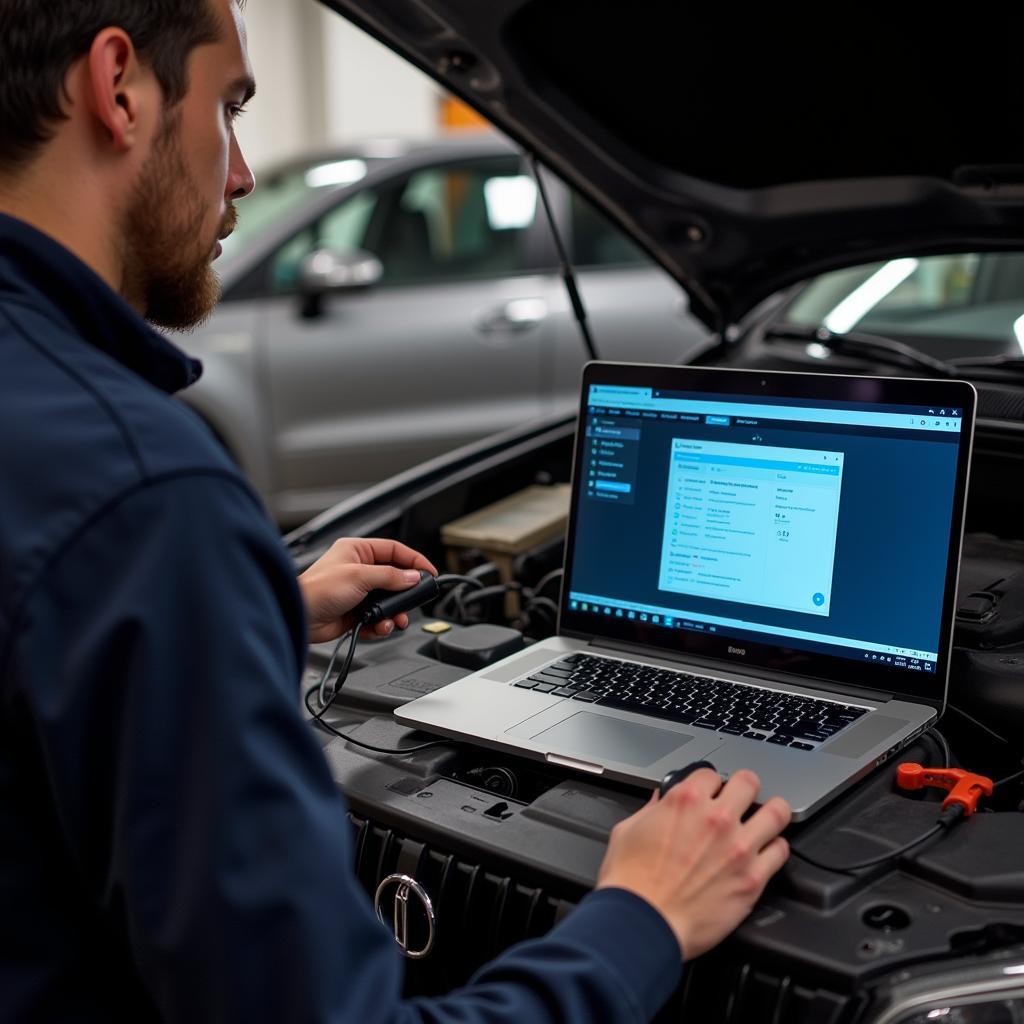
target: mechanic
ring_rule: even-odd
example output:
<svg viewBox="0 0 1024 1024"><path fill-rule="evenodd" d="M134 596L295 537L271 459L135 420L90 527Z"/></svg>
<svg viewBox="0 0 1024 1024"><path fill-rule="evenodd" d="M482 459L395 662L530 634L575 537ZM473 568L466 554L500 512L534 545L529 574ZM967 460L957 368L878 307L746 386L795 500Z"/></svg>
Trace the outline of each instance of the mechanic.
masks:
<svg viewBox="0 0 1024 1024"><path fill-rule="evenodd" d="M429 561L398 542L344 539L299 578L253 492L199 420L170 395L196 380L201 368L147 323L184 329L206 318L218 296L212 261L254 181L235 140L233 122L254 90L239 0L0 0L0 836L0 1021L352 1021L647 1021L677 986L682 963L714 946L743 919L786 856L787 805L773 798L744 820L758 792L757 777L740 771L726 785L704 768L615 828L595 891L546 937L516 946L479 971L468 987L438 999L402 1002L402 958L357 882L345 805L298 703L307 643L341 636L354 606L373 588L401 589ZM374 627L383 634L408 624L404 617Z"/></svg>

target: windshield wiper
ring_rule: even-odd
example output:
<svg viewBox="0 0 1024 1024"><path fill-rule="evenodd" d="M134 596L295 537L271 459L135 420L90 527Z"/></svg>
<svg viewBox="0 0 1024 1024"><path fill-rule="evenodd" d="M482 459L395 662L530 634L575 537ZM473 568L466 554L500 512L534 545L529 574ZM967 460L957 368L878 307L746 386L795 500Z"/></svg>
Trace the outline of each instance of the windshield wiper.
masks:
<svg viewBox="0 0 1024 1024"><path fill-rule="evenodd" d="M1010 373L1015 374L1024 373L1024 355L1007 353L986 357L962 357L951 360L950 364L958 373L965 370L974 371L980 371L991 370L998 373Z"/></svg>
<svg viewBox="0 0 1024 1024"><path fill-rule="evenodd" d="M777 324L766 328L763 335L765 340L784 340L789 339L822 345L837 353L859 356L870 356L883 364L925 370L934 375L951 378L958 375L958 366L930 356L906 344L887 337L857 332L835 333L823 327Z"/></svg>

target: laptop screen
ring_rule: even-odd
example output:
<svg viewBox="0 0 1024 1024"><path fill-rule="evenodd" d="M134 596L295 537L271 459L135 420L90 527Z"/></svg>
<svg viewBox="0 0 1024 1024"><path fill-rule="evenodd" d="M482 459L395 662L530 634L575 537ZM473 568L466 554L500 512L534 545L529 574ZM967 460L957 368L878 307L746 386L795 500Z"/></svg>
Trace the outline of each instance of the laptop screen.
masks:
<svg viewBox="0 0 1024 1024"><path fill-rule="evenodd" d="M585 377L563 608L563 630L608 636L918 695L943 696L966 476L963 448L969 449L974 391L958 382L878 382L865 389L864 379L650 367L642 368L595 364Z"/></svg>

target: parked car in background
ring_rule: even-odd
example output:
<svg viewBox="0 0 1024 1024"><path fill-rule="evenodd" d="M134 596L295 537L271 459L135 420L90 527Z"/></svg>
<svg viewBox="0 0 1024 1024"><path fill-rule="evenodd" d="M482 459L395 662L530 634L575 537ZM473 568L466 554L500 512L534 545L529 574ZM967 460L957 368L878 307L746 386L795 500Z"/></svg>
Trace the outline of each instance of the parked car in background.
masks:
<svg viewBox="0 0 1024 1024"><path fill-rule="evenodd" d="M292 525L409 466L489 434L521 424L574 403L579 369L588 356L560 273L558 253L532 171L518 150L496 133L419 144L376 142L290 162L259 176L255 193L238 205L239 223L218 264L224 297L210 322L179 342L206 366L203 379L184 394L250 478L281 525ZM690 314L680 286L587 203L551 175L544 176L556 223L575 267L595 342L602 358L676 362L691 356L709 334Z"/></svg>

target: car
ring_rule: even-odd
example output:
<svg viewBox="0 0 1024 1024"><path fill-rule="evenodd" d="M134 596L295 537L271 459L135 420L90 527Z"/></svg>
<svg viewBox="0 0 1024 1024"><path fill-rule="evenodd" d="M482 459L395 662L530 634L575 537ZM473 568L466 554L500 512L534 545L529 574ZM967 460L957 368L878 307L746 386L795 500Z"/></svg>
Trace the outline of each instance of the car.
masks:
<svg viewBox="0 0 1024 1024"><path fill-rule="evenodd" d="M827 25L776 8L664 5L576 5L564 0L513 0L484 6L465 0L327 0L328 5L394 49L489 118L611 218L683 285L712 339L689 356L691 364L748 370L967 378L979 391L947 714L900 757L930 766L940 787L956 783L955 764L997 782L988 809L925 845L910 842L934 822L943 790L911 795L898 788L886 757L848 794L787 834L794 850L825 849L825 866L870 853L883 858L863 869L835 870L793 856L732 939L685 968L685 981L661 1018L751 1024L925 1024L930 1021L1016 1021L1024 1014L1024 869L1019 853L1024 821L1024 490L1017 485L1024 432L1024 288L1024 143L1013 129L1024 103L1013 32L971 19L924 18L907 8ZM317 726L334 777L346 793L357 838L357 872L388 923L396 912L388 888L401 875L426 895L402 921L407 973L408 992L440 992L460 983L494 952L548 929L592 887L611 827L644 802L647 794L588 775L454 742L405 755L372 755ZM472 580L414 616L410 631L361 649L339 698L336 722L362 741L389 747L430 738L397 727L393 709L466 674L469 655L548 636L559 612L560 533L541 534L515 555L457 544L496 502L565 484L571 473L577 420L553 414L422 464L339 504L286 536L297 568L305 567L341 535L383 535L402 540ZM933 515L908 477L905 494L924 522ZM309 687L322 676L330 652L311 653Z"/></svg>
<svg viewBox="0 0 1024 1024"><path fill-rule="evenodd" d="M558 257L531 168L520 151L495 131L422 143L379 140L292 160L258 176L260 187L238 206L239 221L219 260L223 299L209 322L179 342L204 363L204 376L184 396L248 476L281 526L293 525L382 479L457 446L572 404L579 367L587 358L560 274ZM589 306L591 330L604 354L636 354L657 361L683 359L707 338L707 329L688 314L684 291L591 206L552 177L546 184L552 210L578 267L579 288Z"/></svg>

